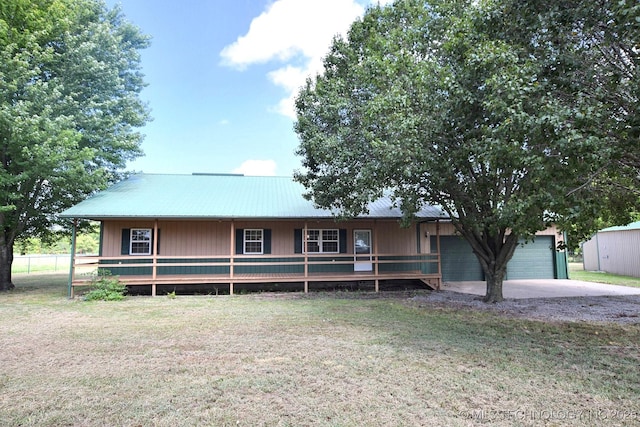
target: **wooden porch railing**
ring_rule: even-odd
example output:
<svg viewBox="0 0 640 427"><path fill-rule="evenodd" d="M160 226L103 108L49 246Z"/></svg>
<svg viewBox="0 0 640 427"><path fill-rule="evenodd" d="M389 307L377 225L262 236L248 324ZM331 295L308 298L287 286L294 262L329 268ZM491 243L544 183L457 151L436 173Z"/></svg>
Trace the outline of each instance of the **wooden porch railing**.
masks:
<svg viewBox="0 0 640 427"><path fill-rule="evenodd" d="M203 284L228 283L230 294L233 294L233 283L259 283L304 282L304 291L308 292L308 282L369 280L374 281L376 291L379 291L379 280L402 279L419 279L439 289L441 280L440 257L438 253L412 254L390 253L392 254L371 254L371 259L363 262L371 264L371 271L354 271L355 259L353 254L236 255L186 256L158 256L76 257L72 270L71 297L74 287L88 285L91 279L90 273L100 269L108 270L127 285L152 285L152 295L156 295L156 286L164 284Z"/></svg>

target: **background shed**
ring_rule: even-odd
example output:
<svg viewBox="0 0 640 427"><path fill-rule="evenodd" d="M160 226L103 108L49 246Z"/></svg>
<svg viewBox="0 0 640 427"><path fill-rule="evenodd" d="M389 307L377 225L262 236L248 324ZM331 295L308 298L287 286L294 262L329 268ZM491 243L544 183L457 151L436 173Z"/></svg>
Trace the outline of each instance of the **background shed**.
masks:
<svg viewBox="0 0 640 427"><path fill-rule="evenodd" d="M583 266L586 271L602 271L615 274L636 277L640 277L640 221L624 226L610 227L599 231L588 241L582 244L583 256Z"/></svg>

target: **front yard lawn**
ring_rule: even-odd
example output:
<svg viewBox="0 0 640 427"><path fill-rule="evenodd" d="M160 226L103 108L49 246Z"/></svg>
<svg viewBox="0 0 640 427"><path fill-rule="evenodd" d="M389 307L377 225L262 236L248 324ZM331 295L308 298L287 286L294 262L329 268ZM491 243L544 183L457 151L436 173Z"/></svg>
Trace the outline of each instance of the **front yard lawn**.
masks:
<svg viewBox="0 0 640 427"><path fill-rule="evenodd" d="M66 300L65 276L32 276L29 284L16 277L17 290L0 295L2 365L0 369L0 426L112 425L133 426L350 426L501 425L630 425L640 423L640 326L580 322L556 323L516 319L494 312L463 310L412 300L412 296L426 291L372 294L347 292L300 294L258 294L238 296L131 297L119 302L92 302Z"/></svg>

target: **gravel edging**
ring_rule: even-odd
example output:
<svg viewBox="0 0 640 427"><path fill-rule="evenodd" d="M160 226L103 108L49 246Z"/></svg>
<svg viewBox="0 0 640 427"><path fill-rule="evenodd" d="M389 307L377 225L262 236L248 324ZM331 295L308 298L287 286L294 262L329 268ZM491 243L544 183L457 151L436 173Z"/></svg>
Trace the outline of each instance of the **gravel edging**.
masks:
<svg viewBox="0 0 640 427"><path fill-rule="evenodd" d="M477 310L493 312L509 316L534 320L581 322L610 322L622 324L640 324L640 295L567 297L516 299L506 299L502 302L490 304L482 302L482 297L449 291L434 291L427 294L414 296L411 300L418 303L426 303L441 307L458 308L469 308Z"/></svg>

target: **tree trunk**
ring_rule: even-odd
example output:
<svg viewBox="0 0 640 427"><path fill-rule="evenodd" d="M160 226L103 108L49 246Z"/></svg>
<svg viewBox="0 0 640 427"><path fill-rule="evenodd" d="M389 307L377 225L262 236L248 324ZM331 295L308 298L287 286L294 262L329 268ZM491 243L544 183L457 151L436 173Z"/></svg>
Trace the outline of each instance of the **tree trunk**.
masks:
<svg viewBox="0 0 640 427"><path fill-rule="evenodd" d="M13 260L13 244L7 243L4 239L0 239L0 291L6 291L11 290L15 287L12 282L12 277L11 272Z"/></svg>
<svg viewBox="0 0 640 427"><path fill-rule="evenodd" d="M495 263L485 271L486 281L486 293L483 301L487 303L495 303L503 301L503 281L506 274L506 264L499 266Z"/></svg>
<svg viewBox="0 0 640 427"><path fill-rule="evenodd" d="M494 303L503 301L503 281L506 275L507 263L512 258L518 243L518 236L513 234L507 234L504 229L497 232L491 233L487 231L483 233L478 233L466 230L462 227L457 228L471 246L474 253L482 266L486 281L486 293L482 301L489 303Z"/></svg>

